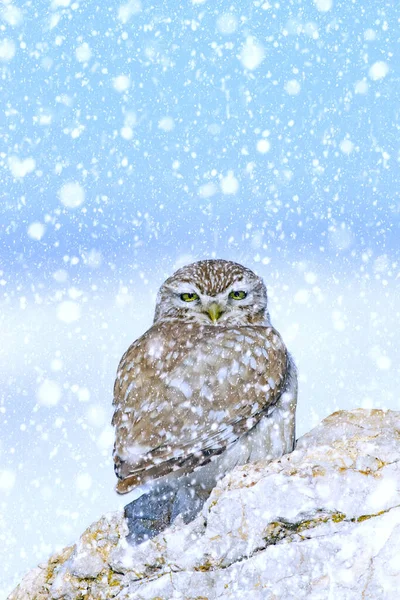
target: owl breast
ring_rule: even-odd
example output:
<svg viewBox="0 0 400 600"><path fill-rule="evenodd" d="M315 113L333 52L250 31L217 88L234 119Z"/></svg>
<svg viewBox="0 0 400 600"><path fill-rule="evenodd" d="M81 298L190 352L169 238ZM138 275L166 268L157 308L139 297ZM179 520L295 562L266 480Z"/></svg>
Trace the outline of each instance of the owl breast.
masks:
<svg viewBox="0 0 400 600"><path fill-rule="evenodd" d="M174 470L183 471L204 464L230 446L244 433L250 431L277 400L284 385L288 359L286 349L278 333L272 327L252 326L230 328L202 327L160 324L155 326L131 346L121 361L115 388L116 409L114 419L118 432L115 453L117 468L123 486L127 480L136 485L156 476L162 476ZM144 448L143 453L138 452L138 448Z"/></svg>

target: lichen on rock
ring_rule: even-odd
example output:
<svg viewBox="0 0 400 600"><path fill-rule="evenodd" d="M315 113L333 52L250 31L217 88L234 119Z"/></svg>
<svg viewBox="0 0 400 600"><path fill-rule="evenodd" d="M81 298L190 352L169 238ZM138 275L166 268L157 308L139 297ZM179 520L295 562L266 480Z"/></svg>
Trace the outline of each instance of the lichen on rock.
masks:
<svg viewBox="0 0 400 600"><path fill-rule="evenodd" d="M144 599L241 598L250 593L253 600L273 598L350 599L397 599L400 586L400 564L397 559L400 549L400 434L400 412L357 409L335 413L299 440L294 452L270 463L261 462L236 468L217 485L199 516L188 526L177 520L169 530L137 547L128 546L125 538L127 530L122 512L107 514L87 529L76 544L51 557L48 562L31 571L10 596L8 600L100 600L114 598L121 600Z"/></svg>

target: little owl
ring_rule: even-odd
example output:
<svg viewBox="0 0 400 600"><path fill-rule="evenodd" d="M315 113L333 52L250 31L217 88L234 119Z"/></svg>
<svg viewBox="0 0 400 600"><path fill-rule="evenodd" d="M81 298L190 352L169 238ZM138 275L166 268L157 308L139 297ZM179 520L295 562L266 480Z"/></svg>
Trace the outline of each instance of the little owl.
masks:
<svg viewBox="0 0 400 600"><path fill-rule="evenodd" d="M116 430L114 453L115 472L118 478L117 491L123 495L138 486L151 482L151 489L125 507L130 543L137 544L152 537L170 525L179 514L186 523L194 518L217 481L237 465L261 459L271 460L293 450L295 439L295 415L297 396L297 379L295 365L278 332L271 326L267 305L267 290L262 280L250 270L236 263L223 260L203 260L179 269L159 288L153 326L130 346L121 359L114 388L114 413L113 420Z"/></svg>

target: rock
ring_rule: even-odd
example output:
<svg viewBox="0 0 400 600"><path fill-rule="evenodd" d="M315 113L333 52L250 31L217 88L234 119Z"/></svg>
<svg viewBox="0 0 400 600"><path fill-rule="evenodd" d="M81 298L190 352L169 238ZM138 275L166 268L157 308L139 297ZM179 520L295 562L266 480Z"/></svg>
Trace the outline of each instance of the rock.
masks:
<svg viewBox="0 0 400 600"><path fill-rule="evenodd" d="M400 412L358 409L335 413L299 440L294 452L270 463L259 463L238 467L223 479L214 490L200 515L189 526L177 521L172 528L134 549L125 542L127 529L121 512L106 515L86 530L76 545L65 550L29 573L8 600L99 600L115 598L119 600L148 599L239 599L251 594L251 600L305 598L318 600L331 599L398 599L400 586L400 470Z"/></svg>

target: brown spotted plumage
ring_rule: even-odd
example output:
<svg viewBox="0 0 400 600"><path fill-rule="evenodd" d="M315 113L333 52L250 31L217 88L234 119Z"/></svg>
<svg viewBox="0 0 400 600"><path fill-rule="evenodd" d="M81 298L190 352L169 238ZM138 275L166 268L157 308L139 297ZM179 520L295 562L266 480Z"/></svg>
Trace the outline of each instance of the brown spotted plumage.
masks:
<svg viewBox="0 0 400 600"><path fill-rule="evenodd" d="M115 469L118 477L117 492L126 493L136 486L161 477L187 474L215 460L242 441L247 441L249 448L239 462L251 459L254 442L262 445L266 456L292 450L294 442L294 414L296 402L296 379L294 365L279 334L270 324L267 309L267 292L262 280L251 271L235 263L219 260L202 261L182 268L166 281L160 289L153 326L129 348L121 359L114 388L115 410L113 420L116 431L114 454ZM274 419L274 414L281 431L278 443L254 435L261 420ZM182 293L198 296L189 302L182 301ZM236 300L233 296L235 291L246 297Z"/></svg>

